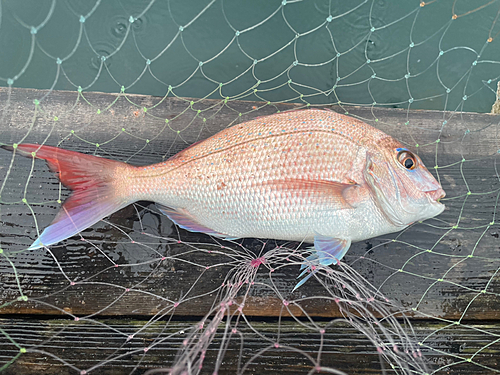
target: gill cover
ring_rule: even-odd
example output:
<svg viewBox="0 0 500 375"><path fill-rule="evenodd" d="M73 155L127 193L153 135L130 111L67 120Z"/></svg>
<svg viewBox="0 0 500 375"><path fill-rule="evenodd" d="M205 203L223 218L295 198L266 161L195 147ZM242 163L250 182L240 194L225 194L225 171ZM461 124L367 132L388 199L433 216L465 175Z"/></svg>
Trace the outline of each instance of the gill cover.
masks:
<svg viewBox="0 0 500 375"><path fill-rule="evenodd" d="M389 198L391 194L396 197L397 200L400 201L400 194L394 173L388 163L384 160L376 160L378 159L368 153L366 157L366 164L363 172L365 180L376 198L375 200L377 205L381 211L393 225L403 228L409 224L404 222L401 217L397 212L397 208L391 203Z"/></svg>

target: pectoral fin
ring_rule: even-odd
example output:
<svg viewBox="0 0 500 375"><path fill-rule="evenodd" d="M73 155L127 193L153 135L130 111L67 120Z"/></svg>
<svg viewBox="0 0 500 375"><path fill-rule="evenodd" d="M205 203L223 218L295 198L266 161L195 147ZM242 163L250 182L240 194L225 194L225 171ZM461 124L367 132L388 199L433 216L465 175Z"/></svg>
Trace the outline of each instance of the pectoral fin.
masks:
<svg viewBox="0 0 500 375"><path fill-rule="evenodd" d="M303 196L313 203L323 204L328 203L332 203L335 209L353 209L363 198L361 191L361 186L354 183L350 184L333 181L323 180L291 179L284 179L282 180L271 180L264 183L264 185L275 191L288 191L295 195Z"/></svg>

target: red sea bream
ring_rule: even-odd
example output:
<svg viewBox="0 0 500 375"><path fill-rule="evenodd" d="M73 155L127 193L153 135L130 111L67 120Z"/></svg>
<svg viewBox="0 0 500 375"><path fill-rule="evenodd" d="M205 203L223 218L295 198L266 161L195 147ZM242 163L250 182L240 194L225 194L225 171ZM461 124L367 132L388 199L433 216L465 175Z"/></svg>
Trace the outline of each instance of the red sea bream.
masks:
<svg viewBox="0 0 500 375"><path fill-rule="evenodd" d="M438 201L446 194L417 156L393 138L362 121L327 110L310 109L280 113L232 126L205 140L191 146L162 163L138 167L116 161L42 145L22 144L6 148L23 155L46 160L52 171L57 172L62 183L73 191L54 220L29 248L33 249L54 244L81 231L114 212L138 200L155 201L161 211L182 228L224 238L238 238L251 237L310 242L314 243L313 255L307 259L326 265L335 264L342 258L353 242L401 230L416 221L428 219L441 213L445 207Z"/></svg>

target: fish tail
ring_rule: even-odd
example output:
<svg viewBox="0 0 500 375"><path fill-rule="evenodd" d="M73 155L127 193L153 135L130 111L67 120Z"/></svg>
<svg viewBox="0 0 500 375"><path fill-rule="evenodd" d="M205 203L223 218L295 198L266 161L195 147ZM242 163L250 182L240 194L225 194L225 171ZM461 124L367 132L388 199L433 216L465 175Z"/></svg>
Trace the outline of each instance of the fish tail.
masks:
<svg viewBox="0 0 500 375"><path fill-rule="evenodd" d="M21 155L45 160L51 171L57 174L62 184L74 192L66 200L50 226L46 228L35 242L28 249L35 249L52 245L70 237L84 230L114 212L134 202L134 198L119 192L123 190L115 183L118 176L123 176L127 170L134 168L125 163L72 151L65 150L55 147L32 144L20 144L15 148L11 146L0 146L7 150L13 151Z"/></svg>

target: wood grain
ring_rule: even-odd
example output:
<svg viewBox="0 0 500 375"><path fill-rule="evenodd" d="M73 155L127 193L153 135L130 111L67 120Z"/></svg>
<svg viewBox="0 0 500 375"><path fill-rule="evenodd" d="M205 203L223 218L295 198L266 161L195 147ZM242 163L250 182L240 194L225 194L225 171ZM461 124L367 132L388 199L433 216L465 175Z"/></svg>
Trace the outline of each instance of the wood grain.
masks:
<svg viewBox="0 0 500 375"><path fill-rule="evenodd" d="M0 177L5 185L0 198L0 241L4 256L0 257L0 306L0 314L99 315L112 316L123 315L150 316L183 297L190 286L195 285L190 295L203 297L183 301L174 312L179 315L204 316L214 302L215 294L229 268L218 264L229 262L229 256L206 252L221 247L209 236L178 230L147 201L127 208L82 233L84 238L97 246L81 241L77 236L49 250L24 251L38 235L35 223L40 231L51 222L67 192L42 162L17 157L12 161L12 154L0 149ZM344 259L389 298L408 309L415 308L414 318L440 317L446 319L498 319L500 315L500 284L498 276L499 225L495 222L499 184L496 160L500 117L488 114L448 113L375 108L348 108L349 114L359 117L403 141L419 153L430 170L437 173L447 194L446 211L436 220L416 224L404 232L354 244ZM0 143L40 142L141 165L161 161L196 141L203 139L232 124L281 110L298 108L297 104L272 104L238 101L196 100L129 95L118 98L115 94L85 93L85 101L74 92L51 92L36 109L33 100L44 96L45 92L23 89L1 89L0 101L8 104L2 115ZM320 296L326 292L318 281L312 280L292 294L299 268L299 264L289 264L270 274L269 269L263 266L257 276L258 283L245 303L245 314L256 316L277 316L284 298L294 300L310 296ZM309 316L337 317L339 313L329 300L306 302L305 310ZM245 239L244 246L258 252L262 247L262 241ZM21 291L29 301L15 302ZM135 288L130 297L124 294L125 288ZM347 108L331 107L343 113ZM267 246L271 249L276 244L271 240ZM300 309L291 314L305 315ZM181 245L171 239L182 239ZM227 243L227 247L241 247Z"/></svg>
<svg viewBox="0 0 500 375"><path fill-rule="evenodd" d="M154 323L143 320L102 320L73 322L59 319L38 320L0 319L0 326L6 327L9 334L27 350L2 374L74 374L82 370L93 369L92 374L128 374L137 367L136 373L143 373L149 369L167 367L171 365L181 347L189 328L195 325L195 321L170 322L160 321ZM313 367L319 355L321 365L343 371L349 374L381 374L380 359L370 341L358 331L339 321L332 324L320 323L321 327L326 327L321 346L319 333L291 321L257 321L252 322L253 331L248 326L240 324L237 335L231 337L219 374L234 374L246 364L246 374L307 374ZM491 342L492 335L500 335L499 327L486 324L447 328L443 324L421 321L414 324L415 336L423 342L422 349L430 369L445 374L477 374L479 368L481 374L493 374L498 365L500 346L498 342L481 351L483 347ZM203 374L212 374L224 331L222 325L207 352ZM9 342L2 340L0 344L0 363L13 357L20 351ZM264 348L268 348L259 357L249 362L252 356ZM472 362L484 367L473 366L465 360L477 352ZM280 348L274 348L274 341L279 338ZM127 335L136 334L132 340L127 340ZM138 333L140 326L146 328ZM437 350L427 349L430 345ZM144 347L150 348L145 354ZM255 331L264 336L255 335Z"/></svg>

